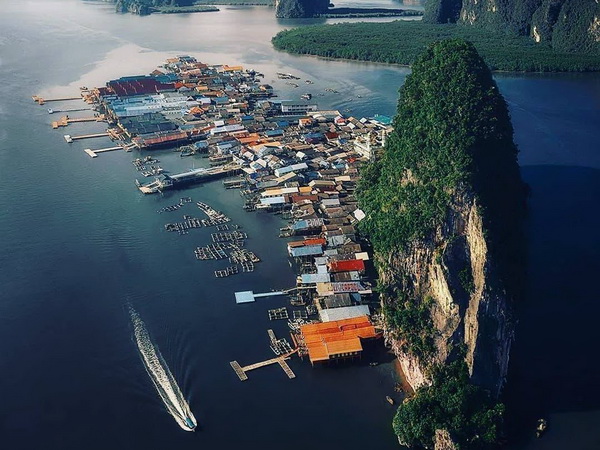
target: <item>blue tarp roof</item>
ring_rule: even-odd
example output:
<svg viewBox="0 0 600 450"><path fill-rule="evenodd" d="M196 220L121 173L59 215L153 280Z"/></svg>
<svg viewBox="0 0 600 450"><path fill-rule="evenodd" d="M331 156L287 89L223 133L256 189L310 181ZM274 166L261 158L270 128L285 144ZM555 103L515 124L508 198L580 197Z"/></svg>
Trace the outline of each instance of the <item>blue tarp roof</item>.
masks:
<svg viewBox="0 0 600 450"><path fill-rule="evenodd" d="M321 245L308 245L310 246L296 247L290 249L290 253L292 257L299 257L304 256L321 255L323 252Z"/></svg>
<svg viewBox="0 0 600 450"><path fill-rule="evenodd" d="M280 129L275 129L277 130L269 130L265 131L265 135L268 137L280 136L284 134L284 131Z"/></svg>
<svg viewBox="0 0 600 450"><path fill-rule="evenodd" d="M173 73L168 73L166 74L158 75L154 78L158 81L162 83L166 83L173 82L178 80L178 78L177 74Z"/></svg>
<svg viewBox="0 0 600 450"><path fill-rule="evenodd" d="M301 280L303 284L312 284L320 282L329 282L331 281L330 276L328 273L310 273L308 274L302 274L301 276Z"/></svg>
<svg viewBox="0 0 600 450"><path fill-rule="evenodd" d="M297 222L293 224L292 228L295 230L300 230L304 229L320 227L324 224L324 220L321 218L317 218L319 219L308 219L297 221Z"/></svg>

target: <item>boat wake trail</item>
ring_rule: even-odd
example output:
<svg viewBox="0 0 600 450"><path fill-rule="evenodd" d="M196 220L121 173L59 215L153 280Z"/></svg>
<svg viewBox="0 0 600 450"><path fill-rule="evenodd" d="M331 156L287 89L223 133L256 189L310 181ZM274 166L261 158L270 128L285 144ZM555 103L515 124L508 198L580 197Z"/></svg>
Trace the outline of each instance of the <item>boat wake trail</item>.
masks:
<svg viewBox="0 0 600 450"><path fill-rule="evenodd" d="M196 420L177 383L160 353L157 347L153 344L142 320L139 315L131 305L129 305L129 312L134 331L135 340L147 372L151 379L168 411L174 418L181 428L187 431L194 431L197 425Z"/></svg>

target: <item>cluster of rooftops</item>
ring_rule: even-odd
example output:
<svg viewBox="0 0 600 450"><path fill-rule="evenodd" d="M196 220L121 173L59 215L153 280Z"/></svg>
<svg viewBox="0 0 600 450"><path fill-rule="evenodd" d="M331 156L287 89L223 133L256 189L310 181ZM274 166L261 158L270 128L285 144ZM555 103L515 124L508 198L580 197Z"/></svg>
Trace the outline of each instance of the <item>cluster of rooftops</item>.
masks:
<svg viewBox="0 0 600 450"><path fill-rule="evenodd" d="M256 168L281 164L277 159L263 157L276 153L277 148L294 141L305 145L296 147L299 158L304 159L311 157L310 145L334 143L355 145L357 150L368 157L381 138L383 130L389 129L390 119L382 115L371 119L344 118L338 111L321 111L313 100L274 100L273 86L262 82L263 74L237 66L204 64L187 55L168 59L160 68L148 75L130 76L108 81L104 87L93 89L90 94L91 100L99 104L106 116L129 141L141 148L151 148L157 146L177 146L201 141L235 150L245 150L242 154Z"/></svg>
<svg viewBox="0 0 600 450"><path fill-rule="evenodd" d="M373 292L364 276L369 257L357 235L356 224L364 218L354 194L360 165L373 158L391 130L390 119L384 116L359 119L342 115L339 111L320 110L315 102L303 100L274 101L273 87L261 82L262 74L238 66L206 65L186 55L167 60L165 64L148 76L126 77L108 82L105 87L95 89L92 95L119 128L122 136L141 148L188 143L199 152L207 152L214 158L226 157L227 161L236 164L242 172L247 209L285 213L291 225L281 230L282 236L298 237L287 244L289 255L297 262L298 274L297 284L317 305L322 323L301 326L298 340L313 362L355 356L362 350L360 339L378 336L369 319L369 309L365 302Z"/></svg>

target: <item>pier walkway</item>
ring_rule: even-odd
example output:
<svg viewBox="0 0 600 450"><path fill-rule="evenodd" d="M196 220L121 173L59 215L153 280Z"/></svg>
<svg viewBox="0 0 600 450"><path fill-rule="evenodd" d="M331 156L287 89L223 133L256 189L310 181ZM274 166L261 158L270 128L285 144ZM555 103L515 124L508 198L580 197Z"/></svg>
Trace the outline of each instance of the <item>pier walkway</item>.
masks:
<svg viewBox="0 0 600 450"><path fill-rule="evenodd" d="M106 137L110 136L108 132L103 132L105 133L98 133L94 134L82 135L78 136L64 135L64 139L65 139L67 143L71 143L76 140L79 140L93 138Z"/></svg>
<svg viewBox="0 0 600 450"><path fill-rule="evenodd" d="M99 115L97 116L81 118L70 118L67 116L62 117L57 121L52 122L52 129L56 129L60 127L67 127L69 124L74 123L97 122L106 122L106 119L104 115Z"/></svg>
<svg viewBox="0 0 600 450"><path fill-rule="evenodd" d="M312 289L310 288L294 287L292 288L278 291L274 291L262 293L255 293L252 291L241 291L235 292L235 298L237 304L255 302L257 298L276 296L281 296L286 295L292 292L303 289Z"/></svg>
<svg viewBox="0 0 600 450"><path fill-rule="evenodd" d="M98 155L98 153L101 153L119 150L121 150L125 148L121 146L115 146L113 147L103 148L94 150L90 149L84 149L84 152L88 154L91 158L96 158Z"/></svg>
<svg viewBox="0 0 600 450"><path fill-rule="evenodd" d="M235 293L235 297L237 305L238 304L253 302L258 298L274 296L278 296L285 295L287 291L275 291L263 293L256 293L256 294L252 291L240 291Z"/></svg>
<svg viewBox="0 0 600 450"><path fill-rule="evenodd" d="M44 99L43 97L37 96L33 95L35 96L32 96L32 100L40 105L42 105L49 102L66 101L75 100L80 100L82 99L81 95L76 97L66 97L58 98Z"/></svg>
<svg viewBox="0 0 600 450"><path fill-rule="evenodd" d="M263 367L268 366L274 364L279 364L289 378L292 379L296 377L294 373L286 362L287 359L290 359L290 356L298 350L295 350L290 353L274 358L268 360L262 361L242 367L237 361L231 361L230 364L233 369L239 377L240 381L244 381L248 379L247 372Z"/></svg>

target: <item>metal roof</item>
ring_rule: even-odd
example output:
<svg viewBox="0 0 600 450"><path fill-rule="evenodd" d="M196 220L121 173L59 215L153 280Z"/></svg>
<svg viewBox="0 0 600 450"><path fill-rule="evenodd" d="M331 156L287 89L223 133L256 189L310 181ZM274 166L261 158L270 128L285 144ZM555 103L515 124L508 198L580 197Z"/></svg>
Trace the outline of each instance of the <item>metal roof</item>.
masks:
<svg viewBox="0 0 600 450"><path fill-rule="evenodd" d="M293 257L309 256L314 255L319 255L323 253L322 246L320 245L312 245L310 246L297 247L289 249L290 255Z"/></svg>
<svg viewBox="0 0 600 450"><path fill-rule="evenodd" d="M322 322L327 322L340 320L363 316L370 315L370 311L368 305L357 305L355 306L349 306L345 307L324 309L320 310L319 315Z"/></svg>

